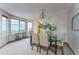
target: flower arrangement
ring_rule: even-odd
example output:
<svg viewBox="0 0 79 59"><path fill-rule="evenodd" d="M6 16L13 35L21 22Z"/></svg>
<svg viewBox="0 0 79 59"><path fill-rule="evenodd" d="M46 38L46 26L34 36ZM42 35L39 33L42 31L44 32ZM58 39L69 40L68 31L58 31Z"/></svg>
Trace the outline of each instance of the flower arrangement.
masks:
<svg viewBox="0 0 79 59"><path fill-rule="evenodd" d="M56 25L55 24L51 24L48 22L46 22L45 27L47 31L55 31L56 29Z"/></svg>
<svg viewBox="0 0 79 59"><path fill-rule="evenodd" d="M38 26L37 31L39 34L41 30L45 30L47 32L56 31L56 25L54 24L49 23L51 22L46 22L44 23L38 22Z"/></svg>
<svg viewBox="0 0 79 59"><path fill-rule="evenodd" d="M54 24L52 24L48 22L44 23L46 24L42 24L40 25L41 29L45 29L47 31L55 31L56 29L56 25Z"/></svg>

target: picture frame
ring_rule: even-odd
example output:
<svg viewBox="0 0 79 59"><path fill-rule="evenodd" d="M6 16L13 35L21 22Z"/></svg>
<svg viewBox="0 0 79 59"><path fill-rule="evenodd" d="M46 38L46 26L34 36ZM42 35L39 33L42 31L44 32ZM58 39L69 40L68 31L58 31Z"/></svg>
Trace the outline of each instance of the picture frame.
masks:
<svg viewBox="0 0 79 59"><path fill-rule="evenodd" d="M76 15L72 17L72 31L79 31L79 13L76 14Z"/></svg>

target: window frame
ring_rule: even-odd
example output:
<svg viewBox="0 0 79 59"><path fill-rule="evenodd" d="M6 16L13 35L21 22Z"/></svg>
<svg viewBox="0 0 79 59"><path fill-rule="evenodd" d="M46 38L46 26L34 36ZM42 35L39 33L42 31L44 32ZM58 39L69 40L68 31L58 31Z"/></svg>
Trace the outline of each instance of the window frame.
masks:
<svg viewBox="0 0 79 59"><path fill-rule="evenodd" d="M11 21L10 20L11 25L11 34L17 34L19 33L19 24L19 20L15 19L11 19ZM14 24L11 23L12 21L13 20L17 20L18 22L18 31L17 29L18 32L16 33L17 32L12 33L12 25Z"/></svg>
<svg viewBox="0 0 79 59"><path fill-rule="evenodd" d="M26 22L22 21L19 21L19 32L21 33L25 32L26 30L25 31L26 27ZM21 30L21 24L25 25L24 26L24 28L25 29ZM20 22L24 22L24 24L22 23ZM21 32L22 30L23 32Z"/></svg>
<svg viewBox="0 0 79 59"><path fill-rule="evenodd" d="M1 38L6 38L8 35L8 17L4 15L2 15L1 18ZM6 33L4 37L2 36L3 34L2 35L3 31L3 27L2 29L3 24L2 21L3 21L2 17L5 17L6 19Z"/></svg>

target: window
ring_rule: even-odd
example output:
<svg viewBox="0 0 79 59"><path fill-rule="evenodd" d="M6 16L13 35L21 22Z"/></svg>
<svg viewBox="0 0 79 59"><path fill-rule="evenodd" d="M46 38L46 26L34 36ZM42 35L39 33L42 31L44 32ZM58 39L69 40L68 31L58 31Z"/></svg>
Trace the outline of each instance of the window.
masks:
<svg viewBox="0 0 79 59"><path fill-rule="evenodd" d="M11 34L14 34L19 33L19 20L12 19L11 22Z"/></svg>
<svg viewBox="0 0 79 59"><path fill-rule="evenodd" d="M25 32L25 22L21 21L20 22L20 33Z"/></svg>
<svg viewBox="0 0 79 59"><path fill-rule="evenodd" d="M1 38L1 29L0 30L0 40ZM1 27L1 23L0 26Z"/></svg>
<svg viewBox="0 0 79 59"><path fill-rule="evenodd" d="M1 38L1 30L0 32L0 40Z"/></svg>
<svg viewBox="0 0 79 59"><path fill-rule="evenodd" d="M3 16L2 17L2 25L1 23L2 27L2 35L1 33L2 38L7 36L8 35L7 31L8 27L7 17Z"/></svg>
<svg viewBox="0 0 79 59"><path fill-rule="evenodd" d="M32 23L30 22L27 23L27 27L28 31L27 29L28 32L29 34L32 29Z"/></svg>

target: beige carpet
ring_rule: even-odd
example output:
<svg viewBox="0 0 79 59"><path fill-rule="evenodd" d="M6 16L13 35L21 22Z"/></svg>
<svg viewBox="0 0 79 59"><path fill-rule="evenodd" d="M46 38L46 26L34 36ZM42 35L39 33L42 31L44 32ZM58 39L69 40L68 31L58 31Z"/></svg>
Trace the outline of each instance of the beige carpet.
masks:
<svg viewBox="0 0 79 59"><path fill-rule="evenodd" d="M10 43L1 48L0 49L0 55L46 55L46 51L42 49L42 53L41 54L37 53L36 47L35 46L33 50L32 50L30 45L30 41L28 37L27 39L24 39ZM54 55L54 53L50 51L49 50L49 55ZM65 54L70 54L69 53L68 50L66 49L64 50L67 50ZM61 53L59 50L58 52L59 56ZM68 53L67 53L67 52L68 52Z"/></svg>

